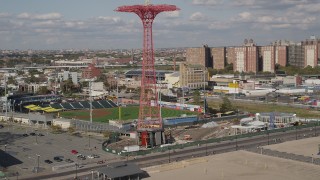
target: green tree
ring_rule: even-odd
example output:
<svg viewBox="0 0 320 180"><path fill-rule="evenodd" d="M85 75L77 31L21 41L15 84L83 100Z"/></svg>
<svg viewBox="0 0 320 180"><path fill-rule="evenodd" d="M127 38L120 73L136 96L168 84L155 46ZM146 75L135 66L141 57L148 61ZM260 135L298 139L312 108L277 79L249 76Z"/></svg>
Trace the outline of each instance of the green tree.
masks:
<svg viewBox="0 0 320 180"><path fill-rule="evenodd" d="M7 81L7 84L16 84L17 83L15 79L14 78L10 76Z"/></svg>
<svg viewBox="0 0 320 180"><path fill-rule="evenodd" d="M39 87L39 89L37 93L38 94L43 95L51 93L50 92L47 87L48 86L43 86Z"/></svg>
<svg viewBox="0 0 320 180"><path fill-rule="evenodd" d="M193 99L195 104L199 104L200 102L200 92L197 90L196 89L193 93Z"/></svg>
<svg viewBox="0 0 320 180"><path fill-rule="evenodd" d="M228 97L223 97L222 102L222 104L220 104L220 111L223 113L230 111L233 111L235 109L232 104L230 100L229 101Z"/></svg>

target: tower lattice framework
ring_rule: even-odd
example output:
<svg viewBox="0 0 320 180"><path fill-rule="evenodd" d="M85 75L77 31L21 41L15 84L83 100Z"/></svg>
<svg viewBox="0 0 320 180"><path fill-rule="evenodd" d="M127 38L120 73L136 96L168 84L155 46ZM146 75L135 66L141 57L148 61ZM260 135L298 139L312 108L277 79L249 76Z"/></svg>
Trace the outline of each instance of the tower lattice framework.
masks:
<svg viewBox="0 0 320 180"><path fill-rule="evenodd" d="M173 5L154 5L146 3L145 5L122 6L117 8L116 11L121 12L128 12L137 14L140 18L142 22L143 26L144 35L143 42L143 51L142 74L141 81L140 104L138 126L137 124L138 131L157 131L163 129L162 124L162 120L161 116L160 109L158 102L157 81L154 63L155 62L154 53L153 39L152 28L153 22L156 16L160 13L166 11L175 11L180 9Z"/></svg>

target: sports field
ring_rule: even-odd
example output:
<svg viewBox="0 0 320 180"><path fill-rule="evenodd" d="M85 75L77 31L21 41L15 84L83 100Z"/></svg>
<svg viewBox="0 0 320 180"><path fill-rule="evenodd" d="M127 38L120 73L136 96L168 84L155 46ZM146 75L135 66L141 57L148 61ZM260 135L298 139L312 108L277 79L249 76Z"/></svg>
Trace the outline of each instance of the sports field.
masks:
<svg viewBox="0 0 320 180"><path fill-rule="evenodd" d="M121 115L120 119L119 117L119 109L118 107L114 108L102 109L93 109L93 113L92 117L94 122L107 122L110 120L127 120L138 119L139 110L139 106L130 106L128 107L121 107L120 113ZM90 114L89 110L76 110L72 111L68 111L60 112L60 116L63 117L72 119L72 118L84 120L89 120L90 118ZM161 110L163 119L164 118L173 117L179 117L183 114L190 115L196 115L199 113L195 112L188 111L182 110L178 110L166 108L162 108Z"/></svg>

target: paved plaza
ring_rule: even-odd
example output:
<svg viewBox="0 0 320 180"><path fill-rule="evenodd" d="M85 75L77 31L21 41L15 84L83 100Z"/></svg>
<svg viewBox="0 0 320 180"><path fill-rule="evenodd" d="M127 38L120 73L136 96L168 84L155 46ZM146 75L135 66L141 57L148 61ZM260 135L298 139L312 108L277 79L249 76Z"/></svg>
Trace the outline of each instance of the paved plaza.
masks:
<svg viewBox="0 0 320 180"><path fill-rule="evenodd" d="M52 172L52 167L57 167L67 165L68 163L64 161L58 162L54 161L54 156L60 156L64 159L70 159L84 167L94 164L101 160L113 161L118 159L119 157L105 152L100 148L105 138L98 136L90 135L90 137L85 133L77 136L66 133L58 134L53 134L47 130L21 126L6 126L0 130L0 149L8 153L22 162L23 163L8 167L6 171L9 175L13 176L17 174L20 176L35 174L34 170L38 168L38 157L39 159L39 172L43 173ZM76 156L70 152L73 150L77 150L81 154L87 156L93 154L99 155L100 158L82 160L78 160ZM44 134L44 136L30 136L32 132ZM43 161L48 160L52 160L53 164L48 164ZM69 170L76 169L72 165ZM30 134L26 138L23 134ZM63 170L67 170L65 167Z"/></svg>

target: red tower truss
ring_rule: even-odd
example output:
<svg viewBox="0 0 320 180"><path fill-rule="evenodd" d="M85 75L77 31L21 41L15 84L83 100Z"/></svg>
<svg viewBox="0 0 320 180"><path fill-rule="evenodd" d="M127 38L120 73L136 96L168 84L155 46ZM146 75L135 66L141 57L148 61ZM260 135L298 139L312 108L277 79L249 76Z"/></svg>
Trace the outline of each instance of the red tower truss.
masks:
<svg viewBox="0 0 320 180"><path fill-rule="evenodd" d="M139 116L137 129L141 132L163 131L161 114L160 109L158 102L157 82L154 64L155 59L154 56L154 51L152 29L152 25L155 18L159 13L166 11L175 11L180 9L173 5L157 5L148 4L144 5L140 5L124 6L118 7L115 11L121 12L125 12L134 13L138 15L142 21L143 25L144 32L143 45L143 51L142 74L141 82L140 105ZM144 141L143 138L142 136L142 141ZM141 143L144 145L146 143Z"/></svg>

